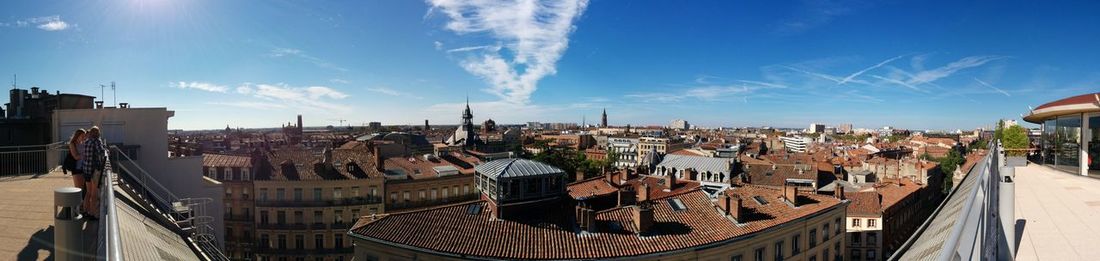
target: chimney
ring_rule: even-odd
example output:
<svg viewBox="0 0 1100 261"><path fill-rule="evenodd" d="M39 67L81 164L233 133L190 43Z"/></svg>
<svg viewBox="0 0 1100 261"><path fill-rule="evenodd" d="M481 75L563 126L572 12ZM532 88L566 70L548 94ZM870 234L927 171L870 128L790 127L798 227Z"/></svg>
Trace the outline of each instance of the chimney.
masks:
<svg viewBox="0 0 1100 261"><path fill-rule="evenodd" d="M603 173L605 177L607 182L611 184L618 184L615 182L614 173L612 172L605 172Z"/></svg>
<svg viewBox="0 0 1100 261"><path fill-rule="evenodd" d="M640 204L632 208L633 212L633 219L635 223L635 227L638 234L648 234L649 230L652 226L654 222L654 215L652 205L649 203L640 203Z"/></svg>
<svg viewBox="0 0 1100 261"><path fill-rule="evenodd" d="M621 184L633 177L633 171L629 169L626 170L620 173L620 184Z"/></svg>
<svg viewBox="0 0 1100 261"><path fill-rule="evenodd" d="M119 103L120 108L129 108L129 103L128 103L122 102L124 103Z"/></svg>
<svg viewBox="0 0 1100 261"><path fill-rule="evenodd" d="M638 190L636 198L638 203L644 202L650 200L648 199L650 192L650 188L648 184L643 183Z"/></svg>
<svg viewBox="0 0 1100 261"><path fill-rule="evenodd" d="M300 115L297 115L297 126L300 130L303 129L303 124L302 115L298 114Z"/></svg>
<svg viewBox="0 0 1100 261"><path fill-rule="evenodd" d="M333 161L332 156L333 158L333 153L332 149L326 147L323 151L323 159L322 163L326 165L332 165Z"/></svg>
<svg viewBox="0 0 1100 261"><path fill-rule="evenodd" d="M384 173L385 171L384 158L383 160L379 146L375 145L374 148L373 152L375 167L376 165L376 170L381 173Z"/></svg>
<svg viewBox="0 0 1100 261"><path fill-rule="evenodd" d="M94 102L95 104L95 108L98 109L103 109L104 102L102 101L96 101Z"/></svg>
<svg viewBox="0 0 1100 261"><path fill-rule="evenodd" d="M834 195L837 199L841 200L845 200L844 187L837 183L837 185L835 189L834 190Z"/></svg>
<svg viewBox="0 0 1100 261"><path fill-rule="evenodd" d="M668 189L669 190L673 190L677 182L677 175L676 171L671 171L673 172L668 172L666 178L666 185Z"/></svg>
<svg viewBox="0 0 1100 261"><path fill-rule="evenodd" d="M617 194L618 198L618 207L620 207L635 204L637 192L635 191L634 187L630 186L626 186L620 189L619 189Z"/></svg>
<svg viewBox="0 0 1100 261"><path fill-rule="evenodd" d="M792 186L784 184L783 194L785 199L792 204L796 206L798 206L797 201L797 186Z"/></svg>
<svg viewBox="0 0 1100 261"><path fill-rule="evenodd" d="M581 170L577 169L575 175L575 181L581 181L585 179L585 173Z"/></svg>
<svg viewBox="0 0 1100 261"><path fill-rule="evenodd" d="M740 197L733 196L723 193L719 199L719 206L723 211L724 214L733 218L739 222L742 222L742 207L741 209L742 202Z"/></svg>

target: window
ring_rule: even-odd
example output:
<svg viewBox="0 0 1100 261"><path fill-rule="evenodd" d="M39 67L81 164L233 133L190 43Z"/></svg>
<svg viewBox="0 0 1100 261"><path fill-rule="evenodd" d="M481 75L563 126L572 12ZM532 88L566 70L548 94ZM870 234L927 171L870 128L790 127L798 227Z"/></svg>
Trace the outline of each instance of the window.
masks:
<svg viewBox="0 0 1100 261"><path fill-rule="evenodd" d="M242 198L243 199L248 200L249 198L249 189L246 188L241 190Z"/></svg>
<svg viewBox="0 0 1100 261"><path fill-rule="evenodd" d="M207 175L205 176L216 179L216 167L207 167Z"/></svg>
<svg viewBox="0 0 1100 261"><path fill-rule="evenodd" d="M452 188L452 195L457 196L459 195L459 187L458 185L454 185ZM1100 144L1100 142L1097 143Z"/></svg>
<svg viewBox="0 0 1100 261"><path fill-rule="evenodd" d="M224 180L231 180L231 169L227 167L228 168L223 168L223 176Z"/></svg>
<svg viewBox="0 0 1100 261"><path fill-rule="evenodd" d="M358 209L352 209L352 218L353 220L357 220L360 216L360 210Z"/></svg>
<svg viewBox="0 0 1100 261"><path fill-rule="evenodd" d="M868 219L868 226L869 228L873 228L876 227L876 220L874 219Z"/></svg>
<svg viewBox="0 0 1100 261"><path fill-rule="evenodd" d="M295 249L305 249L304 244L304 242L305 240L303 235L295 235Z"/></svg>
<svg viewBox="0 0 1100 261"><path fill-rule="evenodd" d="M782 261L783 259L783 255L784 243L783 241L779 241L775 243L774 261Z"/></svg>
<svg viewBox="0 0 1100 261"><path fill-rule="evenodd" d="M320 188L314 188L313 191L313 199L314 201L318 201L322 200L322 189Z"/></svg>
<svg viewBox="0 0 1100 261"><path fill-rule="evenodd" d="M829 259L829 248L828 250L827 248L823 250L822 256L822 260L824 261L828 261Z"/></svg>
<svg viewBox="0 0 1100 261"><path fill-rule="evenodd" d="M874 250L867 250L866 260L874 260L877 258L876 251Z"/></svg>
<svg viewBox="0 0 1100 261"><path fill-rule="evenodd" d="M438 189L433 188L432 190L431 188L430 200L436 200L438 195Z"/></svg>
<svg viewBox="0 0 1100 261"><path fill-rule="evenodd" d="M250 179L250 172L249 168L242 168L241 173L242 173L242 177L241 180L245 181L249 181Z"/></svg>
<svg viewBox="0 0 1100 261"><path fill-rule="evenodd" d="M470 186L468 185L463 185L463 194L466 195L464 194L469 194L470 192Z"/></svg>
<svg viewBox="0 0 1100 261"><path fill-rule="evenodd" d="M829 235L831 234L828 234L829 228L829 224L827 223L826 222L823 226L822 233L823 239L821 240L825 241L829 240Z"/></svg>
<svg viewBox="0 0 1100 261"><path fill-rule="evenodd" d="M317 249L323 249L324 247L324 235L322 234L316 234L315 237L315 243L314 248Z"/></svg>
<svg viewBox="0 0 1100 261"><path fill-rule="evenodd" d="M342 199L342 192L341 188L334 188L333 191L333 198L334 200L338 200Z"/></svg>
<svg viewBox="0 0 1100 261"><path fill-rule="evenodd" d="M360 187L356 186L352 186L354 187L351 187L351 197L359 197L360 195Z"/></svg>
<svg viewBox="0 0 1100 261"><path fill-rule="evenodd" d="M445 186L442 190L441 188L441 198L445 199L448 198L448 190Z"/></svg>
<svg viewBox="0 0 1100 261"><path fill-rule="evenodd" d="M851 259L853 260L857 260L861 259L862 250L858 249L852 249L851 252Z"/></svg>
<svg viewBox="0 0 1100 261"><path fill-rule="evenodd" d="M276 189L276 199L277 201L281 201L285 200L285 190L281 188L277 188L279 189Z"/></svg>
<svg viewBox="0 0 1100 261"><path fill-rule="evenodd" d="M841 218L836 218L834 221L834 234L835 234L839 236L841 233L843 227L842 225Z"/></svg>
<svg viewBox="0 0 1100 261"><path fill-rule="evenodd" d="M410 193L409 191L405 191L403 194L404 203L409 203L410 199Z"/></svg>
<svg viewBox="0 0 1100 261"><path fill-rule="evenodd" d="M337 248L343 248L344 244L343 243L343 236L340 234L335 234L334 237L334 247Z"/></svg>
<svg viewBox="0 0 1100 261"><path fill-rule="evenodd" d="M232 212L232 208L231 206L227 206L226 208L226 212L225 215L228 216L232 216L233 210Z"/></svg>
<svg viewBox="0 0 1100 261"><path fill-rule="evenodd" d="M294 214L295 223L298 224L305 224L304 216L303 211L295 211Z"/></svg>
<svg viewBox="0 0 1100 261"><path fill-rule="evenodd" d="M228 186L226 186L225 194L225 198L227 199L231 199L232 197L232 187Z"/></svg>
<svg viewBox="0 0 1100 261"><path fill-rule="evenodd" d="M793 235L791 240L792 242L791 246L792 251L792 255L800 253L800 234L796 234L794 235Z"/></svg>
<svg viewBox="0 0 1100 261"><path fill-rule="evenodd" d="M301 202L302 200L303 195L302 194L303 192L301 188L294 188L294 195L293 195L295 203L296 202Z"/></svg>
<svg viewBox="0 0 1100 261"><path fill-rule="evenodd" d="M812 247L816 246L817 238L817 234L816 229L811 229L809 233L809 240L808 247L812 248Z"/></svg>
<svg viewBox="0 0 1100 261"><path fill-rule="evenodd" d="M314 211L313 223L318 224L323 224L323 211Z"/></svg>
<svg viewBox="0 0 1100 261"><path fill-rule="evenodd" d="M267 201L268 199L267 195L268 190L265 188L261 188L259 194L261 201Z"/></svg>
<svg viewBox="0 0 1100 261"><path fill-rule="evenodd" d="M269 223L268 211L260 211L260 222L265 225Z"/></svg>
<svg viewBox="0 0 1100 261"><path fill-rule="evenodd" d="M261 234L260 237L260 247L263 248L271 248L271 243L268 235L266 234Z"/></svg>
<svg viewBox="0 0 1100 261"><path fill-rule="evenodd" d="M377 189L378 188L374 186L370 186L372 187L369 187L369 196L375 197L378 196Z"/></svg>
<svg viewBox="0 0 1100 261"><path fill-rule="evenodd" d="M281 225L286 224L286 215L285 211L277 211L277 224Z"/></svg>
<svg viewBox="0 0 1100 261"><path fill-rule="evenodd" d="M817 261L817 256L815 255L811 256L810 256L808 260L809 261Z"/></svg>
<svg viewBox="0 0 1100 261"><path fill-rule="evenodd" d="M858 218L856 218L852 220L852 226L855 227L860 227L860 219Z"/></svg>
<svg viewBox="0 0 1100 261"><path fill-rule="evenodd" d="M858 232L854 232L850 238L851 240L852 245L861 245L862 233Z"/></svg>
<svg viewBox="0 0 1100 261"><path fill-rule="evenodd" d="M419 198L417 199L421 200L425 200L426 198L426 190L422 190L424 189L418 191Z"/></svg>
<svg viewBox="0 0 1100 261"><path fill-rule="evenodd" d="M334 223L343 223L343 215L342 217L343 211L341 210L335 210L334 213Z"/></svg>
<svg viewBox="0 0 1100 261"><path fill-rule="evenodd" d="M762 248L758 248L754 250L754 261L764 261L764 255L765 257L764 250L766 249Z"/></svg>
<svg viewBox="0 0 1100 261"><path fill-rule="evenodd" d="M252 239L252 231L248 229L245 229L243 235L244 241L251 241Z"/></svg>
<svg viewBox="0 0 1100 261"><path fill-rule="evenodd" d="M390 199L391 203L396 203L397 199L397 193L395 192L391 192L390 195Z"/></svg>
<svg viewBox="0 0 1100 261"><path fill-rule="evenodd" d="M287 248L287 244L286 239L287 241L286 235L279 235L277 236L278 240L278 249L285 249Z"/></svg>
<svg viewBox="0 0 1100 261"><path fill-rule="evenodd" d="M867 240L869 244L876 245L877 243L877 234L874 232L868 232L867 236Z"/></svg>

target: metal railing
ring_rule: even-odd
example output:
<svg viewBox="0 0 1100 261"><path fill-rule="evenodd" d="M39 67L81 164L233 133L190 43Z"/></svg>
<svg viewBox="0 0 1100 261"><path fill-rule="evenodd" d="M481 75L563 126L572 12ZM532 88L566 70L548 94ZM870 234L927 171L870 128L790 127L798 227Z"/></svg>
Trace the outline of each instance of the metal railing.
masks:
<svg viewBox="0 0 1100 261"><path fill-rule="evenodd" d="M16 146L6 146L0 147L0 176L8 176L32 174L44 174L54 169L61 164L61 160L67 151L67 144L64 142L49 143L51 144Z"/></svg>
<svg viewBox="0 0 1100 261"><path fill-rule="evenodd" d="M207 214L206 206L214 201L210 198L181 198L177 196L159 182L125 153L116 146L110 146L111 155L118 155L118 161L115 165L121 170L122 175L115 178L121 181L142 200L148 203L161 215L176 225L190 238L194 241L203 253L211 260L229 260L217 246L217 239L212 225L214 218ZM123 161L130 162L135 171L130 170Z"/></svg>
<svg viewBox="0 0 1100 261"><path fill-rule="evenodd" d="M1013 260L1012 253L1003 249L1005 236L1014 232L1005 230L999 215L1014 215L1010 213L1001 213L1001 200L1013 200L1001 198L1001 167L1004 160L1003 154L1004 150L997 141L991 141L989 145L990 151L958 184L934 212L900 248L888 260L911 260L915 259L951 261L958 260ZM1011 177L1006 180L1011 184Z"/></svg>
<svg viewBox="0 0 1100 261"><path fill-rule="evenodd" d="M102 175L99 194L100 202L100 219L99 230L97 255L103 257L107 260L124 260L121 250L121 245L115 201L114 191L111 187L116 178L116 174L111 167L111 161L109 155L105 160L105 169Z"/></svg>

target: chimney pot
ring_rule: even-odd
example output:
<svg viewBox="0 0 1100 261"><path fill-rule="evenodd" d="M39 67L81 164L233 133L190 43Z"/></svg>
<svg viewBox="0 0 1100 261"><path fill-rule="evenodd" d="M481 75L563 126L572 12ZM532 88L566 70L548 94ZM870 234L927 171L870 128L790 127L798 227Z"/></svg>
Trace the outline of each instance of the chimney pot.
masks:
<svg viewBox="0 0 1100 261"><path fill-rule="evenodd" d="M845 200L846 199L845 196L844 187L839 185L839 182L834 191L834 195L837 199L841 200Z"/></svg>
<svg viewBox="0 0 1100 261"><path fill-rule="evenodd" d="M638 203L642 203L643 202L648 201L648 197L650 193L650 188L648 184L643 183L637 191L637 194L636 199Z"/></svg>

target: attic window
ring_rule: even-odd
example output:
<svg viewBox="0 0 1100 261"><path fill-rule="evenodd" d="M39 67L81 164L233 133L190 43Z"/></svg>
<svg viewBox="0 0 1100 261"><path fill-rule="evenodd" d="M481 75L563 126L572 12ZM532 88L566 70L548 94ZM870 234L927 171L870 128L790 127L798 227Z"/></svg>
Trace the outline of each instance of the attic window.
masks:
<svg viewBox="0 0 1100 261"><path fill-rule="evenodd" d="M482 207L482 205L478 204L472 204L468 206L467 209L466 213L469 215L476 215L480 214Z"/></svg>
<svg viewBox="0 0 1100 261"><path fill-rule="evenodd" d="M678 198L673 198L667 200L670 206L671 207L676 211L681 211L686 209L687 208L682 201Z"/></svg>
<svg viewBox="0 0 1100 261"><path fill-rule="evenodd" d="M762 197L758 195L757 196L753 196L753 198L757 203L761 205L765 205L769 202Z"/></svg>

